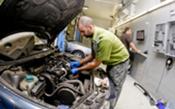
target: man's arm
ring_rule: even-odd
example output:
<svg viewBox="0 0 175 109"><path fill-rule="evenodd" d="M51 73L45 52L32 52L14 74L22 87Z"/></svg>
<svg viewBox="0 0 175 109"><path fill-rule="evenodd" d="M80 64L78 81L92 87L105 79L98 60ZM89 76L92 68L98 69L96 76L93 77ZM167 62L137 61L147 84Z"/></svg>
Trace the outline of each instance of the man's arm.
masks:
<svg viewBox="0 0 175 109"><path fill-rule="evenodd" d="M88 56L81 60L80 59L80 63L81 65L89 62L92 61L93 57L90 53Z"/></svg>
<svg viewBox="0 0 175 109"><path fill-rule="evenodd" d="M78 68L77 67L78 71L86 70L93 69L100 65L101 63L101 61L96 59L92 59L94 60L90 62Z"/></svg>
<svg viewBox="0 0 175 109"><path fill-rule="evenodd" d="M133 42L130 42L129 46L130 44L130 49L131 47L133 51L137 53L138 53L142 52L137 48Z"/></svg>

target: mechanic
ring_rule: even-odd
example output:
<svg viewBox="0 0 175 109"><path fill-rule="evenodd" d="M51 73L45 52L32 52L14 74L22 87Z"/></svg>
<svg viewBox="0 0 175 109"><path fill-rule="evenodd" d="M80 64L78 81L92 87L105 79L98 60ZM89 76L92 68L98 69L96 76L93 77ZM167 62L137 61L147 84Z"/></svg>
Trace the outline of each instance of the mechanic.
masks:
<svg viewBox="0 0 175 109"><path fill-rule="evenodd" d="M106 68L107 73L110 83L110 93L108 97L105 98L110 101L110 109L114 109L115 104L116 104L118 99L127 73L128 63L129 54L126 48L123 44L113 33L106 30L102 28L95 26L93 22L93 19L87 16L81 16L78 21L78 27L82 36L84 36L90 38L92 42L92 54L81 60L80 61L70 62L70 64L72 68L71 70L72 74L76 74L80 71L93 69L97 67L102 63L107 65L107 70Z"/></svg>
<svg viewBox="0 0 175 109"><path fill-rule="evenodd" d="M128 73L131 73L132 63L134 60L134 53L136 53L141 54L141 50L140 50L137 48L132 40L132 31L130 27L125 27L124 31L122 32L122 36L120 38L123 43L127 49L130 55L130 69L129 67L130 72Z"/></svg>

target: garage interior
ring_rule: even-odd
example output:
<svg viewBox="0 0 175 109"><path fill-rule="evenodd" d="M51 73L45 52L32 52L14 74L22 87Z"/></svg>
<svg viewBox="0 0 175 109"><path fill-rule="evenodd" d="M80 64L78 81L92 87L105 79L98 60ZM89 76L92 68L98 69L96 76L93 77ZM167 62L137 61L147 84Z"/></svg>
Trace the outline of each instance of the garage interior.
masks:
<svg viewBox="0 0 175 109"><path fill-rule="evenodd" d="M140 51L140 53L133 52L134 60L132 66L128 66L129 70L118 101L114 109L175 109L175 84L175 65L174 67L175 56L175 0L49 0L0 0L0 85L0 109L66 109L108 109L109 105L108 101L103 100L104 96L108 91L109 81L106 82L105 80L107 75L103 74L106 70L106 66L101 64L99 68L91 70L83 71L79 74L75 76L71 72L73 68L70 63L84 58L89 54L93 52L91 48L92 43L90 38L82 37L77 26L78 21L80 16L88 16L92 18L95 25L103 28L115 34L117 38L121 38L123 30L127 27L130 27L132 31L132 40L135 45ZM100 81L105 81L105 86L103 86ZM92 76L88 76L90 72Z"/></svg>

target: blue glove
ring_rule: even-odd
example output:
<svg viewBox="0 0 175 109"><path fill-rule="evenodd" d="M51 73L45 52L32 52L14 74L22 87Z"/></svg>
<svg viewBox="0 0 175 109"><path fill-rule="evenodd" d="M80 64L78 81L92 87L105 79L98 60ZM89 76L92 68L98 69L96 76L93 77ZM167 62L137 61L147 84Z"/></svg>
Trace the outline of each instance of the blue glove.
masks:
<svg viewBox="0 0 175 109"><path fill-rule="evenodd" d="M71 68L75 68L80 66L80 62L78 61L72 61L71 63L70 61L70 66Z"/></svg>
<svg viewBox="0 0 175 109"><path fill-rule="evenodd" d="M72 70L71 68L71 72L74 76L75 75L78 73L78 69L77 68L73 68Z"/></svg>

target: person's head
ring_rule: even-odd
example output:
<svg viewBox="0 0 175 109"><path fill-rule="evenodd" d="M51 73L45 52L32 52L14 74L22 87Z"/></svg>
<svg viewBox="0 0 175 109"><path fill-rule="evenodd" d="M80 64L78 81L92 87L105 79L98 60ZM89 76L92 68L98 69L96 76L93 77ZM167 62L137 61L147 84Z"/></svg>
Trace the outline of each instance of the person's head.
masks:
<svg viewBox="0 0 175 109"><path fill-rule="evenodd" d="M78 20L78 25L77 25L79 29L81 35L84 36L88 37L92 37L92 36L94 32L94 26L92 18L85 16L81 16Z"/></svg>
<svg viewBox="0 0 175 109"><path fill-rule="evenodd" d="M132 33L131 28L130 27L126 27L123 32L123 34L126 34L131 35Z"/></svg>

